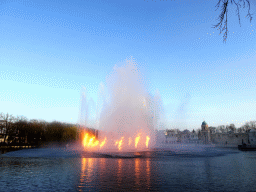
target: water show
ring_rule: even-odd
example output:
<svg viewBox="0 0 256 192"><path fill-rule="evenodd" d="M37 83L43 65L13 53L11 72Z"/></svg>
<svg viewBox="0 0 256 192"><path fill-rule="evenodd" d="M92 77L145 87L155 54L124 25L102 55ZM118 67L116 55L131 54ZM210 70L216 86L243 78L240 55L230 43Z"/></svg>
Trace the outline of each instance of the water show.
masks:
<svg viewBox="0 0 256 192"><path fill-rule="evenodd" d="M0 192L32 191L45 192L51 191L78 192L114 192L151 191L191 192L235 191L250 192L256 190L256 49L255 45L256 39L255 27L256 1L252 0L88 0L2 0L0 4L1 37L0 56Z"/></svg>
<svg viewBox="0 0 256 192"><path fill-rule="evenodd" d="M85 87L81 97L81 109L80 113L81 133L82 144L86 150L93 151L99 151L103 152L112 151L138 151L147 150L154 147L155 141L156 127L163 112L160 107L161 103L161 99L159 95L153 96L150 94L146 87L146 83L137 65L133 59L127 59L123 66L119 67L115 66L112 73L107 78L107 87L101 84L99 92L99 99L97 102L97 115L93 114L95 116L93 125L97 127L94 132L88 132L86 128L91 125L85 121L92 121L89 112L91 107L88 102Z"/></svg>

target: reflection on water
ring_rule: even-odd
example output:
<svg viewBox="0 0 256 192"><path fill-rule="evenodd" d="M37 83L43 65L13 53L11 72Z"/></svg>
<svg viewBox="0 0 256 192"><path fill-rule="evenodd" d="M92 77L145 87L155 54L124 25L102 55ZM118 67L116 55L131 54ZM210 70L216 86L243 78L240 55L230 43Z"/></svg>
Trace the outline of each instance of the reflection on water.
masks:
<svg viewBox="0 0 256 192"><path fill-rule="evenodd" d="M0 191L189 191L251 191L255 190L256 176L256 152L242 152L232 153L221 156L185 156L173 155L173 153L160 151L155 153L151 152L146 155L137 158L104 158L101 156L92 156L86 155L82 157L72 156L61 156L61 151L49 150L47 154L55 153L54 157L35 157L33 156L43 151L37 150L26 152L32 153L32 157L21 157L21 151L18 157L12 156L0 156Z"/></svg>
<svg viewBox="0 0 256 192"><path fill-rule="evenodd" d="M96 190L111 190L114 185L114 189L127 189L136 190L145 189L150 190L151 182L150 184L151 170L151 162L149 158L145 159L139 158L134 158L128 159L118 158L114 159L108 158L81 158L81 169L79 177L79 183L77 186L78 191L84 191L85 188L93 188ZM99 185L96 181L97 180L105 185Z"/></svg>
<svg viewBox="0 0 256 192"><path fill-rule="evenodd" d="M91 158L88 158L87 161L88 163L86 167L87 167L87 178L88 182L92 182L93 177L92 179L92 177L94 169L94 163L95 159Z"/></svg>
<svg viewBox="0 0 256 192"><path fill-rule="evenodd" d="M135 159L135 182L137 186L140 186L140 159Z"/></svg>
<svg viewBox="0 0 256 192"><path fill-rule="evenodd" d="M93 177L93 175L95 171L94 168L95 159L93 158L81 158L81 167L80 182L78 186L79 191L83 191L83 188L87 185L85 184L92 183L94 175Z"/></svg>
<svg viewBox="0 0 256 192"><path fill-rule="evenodd" d="M150 181L150 174L151 176L150 171L151 171L150 166L150 162L148 158L146 160L146 175L147 181L146 179L147 183L147 188L149 191Z"/></svg>
<svg viewBox="0 0 256 192"><path fill-rule="evenodd" d="M122 181L122 159L118 159L118 163L117 178L117 182L120 187L121 187Z"/></svg>
<svg viewBox="0 0 256 192"><path fill-rule="evenodd" d="M98 161L100 161L99 165L100 163L100 167L99 167L101 172L105 172L106 170L106 159L104 158L102 158Z"/></svg>

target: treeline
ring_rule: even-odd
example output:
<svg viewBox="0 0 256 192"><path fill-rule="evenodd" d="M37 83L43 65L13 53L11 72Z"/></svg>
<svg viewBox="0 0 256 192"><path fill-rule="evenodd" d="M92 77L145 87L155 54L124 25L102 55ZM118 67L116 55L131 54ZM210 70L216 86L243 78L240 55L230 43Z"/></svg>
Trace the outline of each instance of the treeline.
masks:
<svg viewBox="0 0 256 192"><path fill-rule="evenodd" d="M246 123L240 126L242 127L236 127L235 124L224 125L220 125L216 127L210 126L208 128L211 133L217 133L215 132L224 133L232 132L237 133L246 133L253 129L256 129L256 121L247 121L249 122L244 122ZM181 131L178 129L169 129L170 133L172 131L179 134L188 132L189 134L190 132L190 131L186 129L187 130ZM198 135L201 131L201 128L199 128L195 130L193 129L192 133L196 132Z"/></svg>
<svg viewBox="0 0 256 192"><path fill-rule="evenodd" d="M221 125L215 128L218 131L222 133L231 132L240 133L244 133L248 132L253 129L256 129L256 121L251 121L247 122L243 125L242 126L237 128L234 124L227 125L225 126L226 125ZM214 127L209 127L209 129L213 128L214 130Z"/></svg>
<svg viewBox="0 0 256 192"><path fill-rule="evenodd" d="M51 122L47 122L42 120L30 120L30 121L26 118L21 116L15 117L12 115L0 113L0 136L3 144L12 145L22 145L26 144L31 145L39 145L43 143L54 142L69 142L76 141L78 137L78 127L77 125L58 122L56 121Z"/></svg>

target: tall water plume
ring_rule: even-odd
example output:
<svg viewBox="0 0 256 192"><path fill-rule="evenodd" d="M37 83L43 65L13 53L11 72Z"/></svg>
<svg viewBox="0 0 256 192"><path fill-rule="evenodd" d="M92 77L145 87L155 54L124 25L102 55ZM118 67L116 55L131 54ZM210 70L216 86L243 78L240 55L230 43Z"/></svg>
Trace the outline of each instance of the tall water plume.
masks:
<svg viewBox="0 0 256 192"><path fill-rule="evenodd" d="M161 101L161 97L158 91L155 97L151 95L147 89L145 81L135 61L132 59L130 60L126 60L125 66L119 67L115 66L112 73L106 78L106 87L101 83L99 88L96 117L97 127L99 130L99 139L101 142L105 141L104 150L111 149L125 150L128 149L142 149L154 145L154 129L157 128L162 111ZM95 146L101 145L99 140L94 145L91 141L90 145ZM89 144L89 139L86 143Z"/></svg>
<svg viewBox="0 0 256 192"><path fill-rule="evenodd" d="M182 99L180 104L178 108L177 109L174 121L173 124L177 127L175 128L183 129L187 129L187 123L188 115L187 115L189 104L191 99L191 95L188 93L186 93L186 94L183 99Z"/></svg>
<svg viewBox="0 0 256 192"><path fill-rule="evenodd" d="M87 119L88 113L88 109L87 98L87 94L85 86L84 88L83 86L81 90L80 105L79 121L79 124L85 126L85 122L86 124L88 117Z"/></svg>
<svg viewBox="0 0 256 192"><path fill-rule="evenodd" d="M88 93L85 87L82 87L81 91L81 95L80 102L81 102L79 118L79 124L85 127L94 128L95 128L96 124L96 105L92 98L88 98Z"/></svg>

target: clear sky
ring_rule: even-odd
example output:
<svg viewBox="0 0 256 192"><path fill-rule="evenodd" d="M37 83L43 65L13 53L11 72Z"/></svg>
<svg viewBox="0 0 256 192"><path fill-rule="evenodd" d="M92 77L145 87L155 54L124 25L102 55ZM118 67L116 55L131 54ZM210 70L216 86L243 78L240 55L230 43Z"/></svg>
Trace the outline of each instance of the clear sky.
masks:
<svg viewBox="0 0 256 192"><path fill-rule="evenodd" d="M26 116L29 119L42 119L49 121L55 120L74 123L78 123L81 91L82 86L86 87L88 95L96 102L100 83L106 81L106 77L112 72L115 65L132 57L138 64L146 79L149 91L153 94L157 88L162 98L167 125L172 128L178 125L183 129L186 125L188 129L198 128L204 119L210 126L225 125L233 123L238 127L247 121L256 120L256 80L256 52L255 17L251 22L246 18L247 10L241 10L241 28L238 22L235 5L231 6L228 13L228 27L229 31L227 42L223 44L223 38L213 26L217 21L220 10L215 11L218 0L178 0L172 1L148 0L68 0L64 1L54 0L3 0L0 4L0 112ZM256 3L252 1L251 8L251 13L256 14Z"/></svg>

